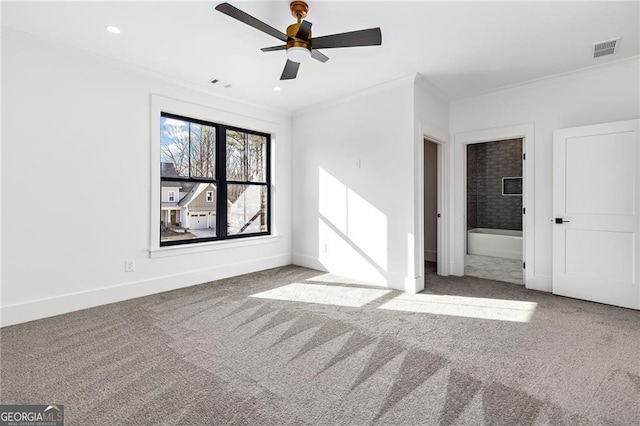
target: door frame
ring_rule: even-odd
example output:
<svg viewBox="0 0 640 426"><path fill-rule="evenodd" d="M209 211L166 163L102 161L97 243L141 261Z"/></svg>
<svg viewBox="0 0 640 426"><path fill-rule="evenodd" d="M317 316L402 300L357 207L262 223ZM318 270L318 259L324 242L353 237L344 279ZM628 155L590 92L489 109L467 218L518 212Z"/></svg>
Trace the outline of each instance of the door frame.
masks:
<svg viewBox="0 0 640 426"><path fill-rule="evenodd" d="M534 163L535 159L534 142L534 123L467 132L455 134L456 165L454 169L459 177L455 183L455 204L458 208L460 213L455 215L454 256L454 275L464 276L465 260L467 249L467 203L466 199L467 195L466 185L467 177L467 157L466 146L471 144L521 138L522 142L524 158L523 163L523 185L522 206L525 210L523 221L523 261L525 265L523 276L523 281L526 288L547 291L551 280L538 280L534 275L535 266L534 213Z"/></svg>
<svg viewBox="0 0 640 426"><path fill-rule="evenodd" d="M450 158L449 149L450 145L447 133L421 124L419 132L419 142L416 138L415 149L415 191L414 195L415 221L414 227L415 233L413 237L415 261L415 288L406 287L409 292L419 292L425 288L424 275L424 188L424 146L425 140L437 144L438 211L441 215L437 227L438 240L437 245L437 253L438 275L446 276L450 274L450 257L448 252L449 242L447 228L450 223L449 216L448 195L450 179L447 178L450 168L447 163ZM425 127L428 131L422 131Z"/></svg>

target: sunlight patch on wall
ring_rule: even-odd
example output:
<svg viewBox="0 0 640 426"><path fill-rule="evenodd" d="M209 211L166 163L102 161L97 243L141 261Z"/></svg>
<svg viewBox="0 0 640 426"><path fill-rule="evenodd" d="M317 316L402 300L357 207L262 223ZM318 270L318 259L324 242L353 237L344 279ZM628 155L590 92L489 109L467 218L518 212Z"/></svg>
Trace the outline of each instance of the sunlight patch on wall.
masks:
<svg viewBox="0 0 640 426"><path fill-rule="evenodd" d="M294 283L263 292L252 295L249 297L277 300L340 306L351 307L361 307L391 292L393 290L350 287L330 285Z"/></svg>
<svg viewBox="0 0 640 426"><path fill-rule="evenodd" d="M535 302L480 298L457 296L421 294L402 294L381 305L379 309L408 312L422 313L494 320L526 323L530 321L537 306Z"/></svg>
<svg viewBox="0 0 640 426"><path fill-rule="evenodd" d="M322 263L339 266L338 270L331 271L345 275L357 275L368 281L373 275L377 282L382 278L388 269L388 254L387 217L369 202L323 169L319 167L319 227L318 231L319 241L319 258ZM362 268L366 263L365 269L376 272L365 276L361 274Z"/></svg>
<svg viewBox="0 0 640 426"><path fill-rule="evenodd" d="M385 215L363 198L348 188L347 193L347 222L348 220L347 236L351 242L361 249L380 268L384 270L388 270L387 259L387 249L388 245L387 234L387 219Z"/></svg>
<svg viewBox="0 0 640 426"><path fill-rule="evenodd" d="M347 189L345 185L321 168L319 170L319 213L324 217L340 232L345 235L348 235L347 226Z"/></svg>
<svg viewBox="0 0 640 426"><path fill-rule="evenodd" d="M376 264L376 262L368 256L364 250L352 242L336 229L321 216L318 221L318 233L321 246L319 252L318 260L323 265L323 269L342 276L351 277L356 277L361 281L375 285L387 285L386 270Z"/></svg>

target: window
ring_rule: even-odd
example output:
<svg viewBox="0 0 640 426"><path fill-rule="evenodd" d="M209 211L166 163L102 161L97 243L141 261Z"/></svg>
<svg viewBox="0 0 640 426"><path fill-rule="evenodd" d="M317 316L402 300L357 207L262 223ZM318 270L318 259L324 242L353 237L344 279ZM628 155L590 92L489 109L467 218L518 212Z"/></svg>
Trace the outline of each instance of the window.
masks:
<svg viewBox="0 0 640 426"><path fill-rule="evenodd" d="M267 215L268 186L267 181L267 136L248 133L240 130L226 129L226 167L228 211L227 220L227 227L230 235L235 235L268 232Z"/></svg>
<svg viewBox="0 0 640 426"><path fill-rule="evenodd" d="M167 200L175 204L160 206L160 246L185 244L270 234L270 172L269 168L270 144L270 135L163 112L160 115L160 132L161 192L171 187L173 191L168 191Z"/></svg>

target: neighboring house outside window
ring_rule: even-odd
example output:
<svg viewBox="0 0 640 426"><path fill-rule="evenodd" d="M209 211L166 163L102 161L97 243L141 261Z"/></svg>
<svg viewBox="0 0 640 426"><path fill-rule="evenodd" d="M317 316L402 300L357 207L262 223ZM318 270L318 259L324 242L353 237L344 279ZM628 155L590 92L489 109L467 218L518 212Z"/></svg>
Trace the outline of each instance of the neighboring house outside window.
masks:
<svg viewBox="0 0 640 426"><path fill-rule="evenodd" d="M162 112L160 122L161 189L162 193L160 211L161 216L160 246L192 243L270 234L270 181L269 160L270 135L221 125L214 123Z"/></svg>

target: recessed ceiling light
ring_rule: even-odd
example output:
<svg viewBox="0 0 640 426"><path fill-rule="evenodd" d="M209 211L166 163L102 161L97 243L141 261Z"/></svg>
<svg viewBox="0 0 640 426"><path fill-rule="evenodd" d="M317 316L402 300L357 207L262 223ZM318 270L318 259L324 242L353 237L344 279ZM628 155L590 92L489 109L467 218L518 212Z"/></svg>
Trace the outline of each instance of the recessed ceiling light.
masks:
<svg viewBox="0 0 640 426"><path fill-rule="evenodd" d="M280 91L281 89L281 88L276 86L276 87L273 88L274 91Z"/></svg>
<svg viewBox="0 0 640 426"><path fill-rule="evenodd" d="M118 27L109 25L111 26L107 26L106 29L108 31L111 33L116 34L120 34L121 32L121 31Z"/></svg>

